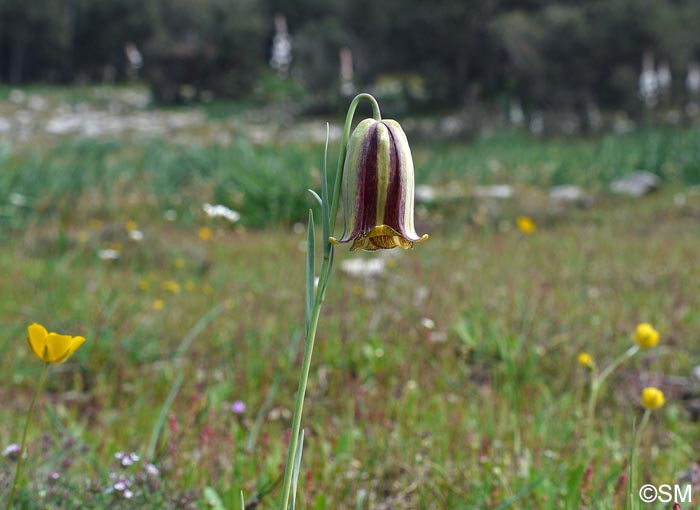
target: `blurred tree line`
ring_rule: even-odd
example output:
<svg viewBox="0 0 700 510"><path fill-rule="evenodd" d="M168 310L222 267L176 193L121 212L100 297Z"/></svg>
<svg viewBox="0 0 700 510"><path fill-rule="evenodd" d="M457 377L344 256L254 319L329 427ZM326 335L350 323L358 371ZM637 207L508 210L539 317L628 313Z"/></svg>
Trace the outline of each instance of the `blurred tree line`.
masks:
<svg viewBox="0 0 700 510"><path fill-rule="evenodd" d="M275 75L269 65L275 29L274 15L284 14L293 46L288 80L313 99L338 97L340 87L339 54L344 47L352 53L354 83L360 88L391 83L385 87L415 106L463 106L473 101L518 101L525 108L559 108L581 110L592 104L602 108L631 108L636 102L643 53L650 53L671 70L674 87L681 88L690 62L700 59L700 2L693 0L339 0L0 0L0 80L12 84L31 82L65 83L146 79L159 101L172 102L204 94L244 99Z"/></svg>

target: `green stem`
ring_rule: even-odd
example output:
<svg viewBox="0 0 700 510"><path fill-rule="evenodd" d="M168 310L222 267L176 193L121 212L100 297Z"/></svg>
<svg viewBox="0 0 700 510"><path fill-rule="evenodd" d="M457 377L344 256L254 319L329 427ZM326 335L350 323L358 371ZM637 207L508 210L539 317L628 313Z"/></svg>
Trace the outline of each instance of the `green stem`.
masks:
<svg viewBox="0 0 700 510"><path fill-rule="evenodd" d="M639 345L634 345L626 351L607 366L600 374L592 376L590 390L587 412L587 428L588 446L589 452L591 449L591 441L593 435L595 412L597 402L598 394L605 381L612 373L616 368L636 354L639 350Z"/></svg>
<svg viewBox="0 0 700 510"><path fill-rule="evenodd" d="M639 346L635 344L626 351L603 370L600 375L598 379L600 386L604 382L611 373L620 365L628 359L635 355L639 350Z"/></svg>
<svg viewBox="0 0 700 510"><path fill-rule="evenodd" d="M586 430L588 451L590 452L594 426L594 418L598 392L600 387L598 383L598 379L596 375L593 375L591 381L589 398L587 412L587 425Z"/></svg>
<svg viewBox="0 0 700 510"><path fill-rule="evenodd" d="M288 507L291 488L293 469L294 457L297 447L301 425L301 420L303 409L305 395L311 363L316 331L322 305L319 292L317 296L314 306L305 341L304 355L297 393L292 424L292 428L286 462L285 472L282 490L282 498L281 509L286 510ZM319 289L324 284L330 273L326 273L325 278L321 277L324 281L319 280Z"/></svg>
<svg viewBox="0 0 700 510"><path fill-rule="evenodd" d="M639 446L639 442L641 439L642 434L647 425L649 421L650 417L652 411L650 409L646 409L639 427L636 431L634 443L634 452L638 451Z"/></svg>
<svg viewBox="0 0 700 510"><path fill-rule="evenodd" d="M312 312L305 338L304 354L299 381L292 423L292 428L287 455L281 498L280 510L288 510L292 481L294 461L299 439L305 395L311 363L316 332L322 306L325 299L325 292L331 271L331 259L333 255L333 247L327 237L323 242L323 259L319 274L319 279ZM369 94L363 93L356 96L350 104L346 118L339 156L333 193L330 203L329 221L330 229L329 236L333 235L340 198L344 162L354 114L360 100L367 99L372 104L373 118L379 121L381 117L377 101Z"/></svg>
<svg viewBox="0 0 700 510"><path fill-rule="evenodd" d="M49 363L46 362L36 388L28 411L22 436L21 444L17 463L16 470L11 492L7 503L6 510L11 509L15 494L18 488L26 445L26 439L29 425L33 412L38 395L43 387L47 378Z"/></svg>

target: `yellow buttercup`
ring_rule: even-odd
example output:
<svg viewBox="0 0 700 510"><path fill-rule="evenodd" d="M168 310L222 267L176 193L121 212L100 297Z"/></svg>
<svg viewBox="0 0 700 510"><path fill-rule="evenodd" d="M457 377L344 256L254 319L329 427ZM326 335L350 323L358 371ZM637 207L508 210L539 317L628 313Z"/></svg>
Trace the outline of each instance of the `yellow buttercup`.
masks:
<svg viewBox="0 0 700 510"><path fill-rule="evenodd" d="M28 328L28 343L35 355L40 359L47 363L62 363L70 356L85 342L85 338L81 336L74 336L64 335L53 332L48 332L45 327L36 323L32 323Z"/></svg>
<svg viewBox="0 0 700 510"><path fill-rule="evenodd" d="M659 342L659 334L650 323L642 323L637 326L634 337L637 344L643 349L648 349L656 346Z"/></svg>
<svg viewBox="0 0 700 510"><path fill-rule="evenodd" d="M655 410L659 408L664 405L665 401L665 397L662 391L654 387L648 387L644 388L641 396L641 402L644 407L649 410Z"/></svg>

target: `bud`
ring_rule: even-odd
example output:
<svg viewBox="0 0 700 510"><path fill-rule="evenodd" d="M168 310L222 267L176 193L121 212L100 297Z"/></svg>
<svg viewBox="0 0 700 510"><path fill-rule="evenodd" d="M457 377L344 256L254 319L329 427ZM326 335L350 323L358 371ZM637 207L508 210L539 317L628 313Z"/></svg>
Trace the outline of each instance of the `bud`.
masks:
<svg viewBox="0 0 700 510"><path fill-rule="evenodd" d="M418 236L414 226L414 169L410 149L404 132L396 121L365 119L354 130L348 144L343 173L343 189L345 209L345 229L341 239L329 238L333 244L352 242L351 251L361 249L372 251L379 249L389 249L399 246L405 249L411 248L414 243L426 240L428 235Z"/></svg>

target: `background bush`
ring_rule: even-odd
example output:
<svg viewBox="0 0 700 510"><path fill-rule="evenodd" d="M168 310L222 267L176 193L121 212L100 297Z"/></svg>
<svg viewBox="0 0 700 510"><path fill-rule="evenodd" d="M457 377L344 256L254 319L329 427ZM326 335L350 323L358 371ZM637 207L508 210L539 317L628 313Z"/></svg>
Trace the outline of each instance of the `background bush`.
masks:
<svg viewBox="0 0 700 510"><path fill-rule="evenodd" d="M62 83L108 79L120 81L132 77L124 51L125 44L134 43L145 56L141 77L148 80L158 100L169 103L198 96L207 91L219 96L239 98L251 95L267 74L276 14L285 14L293 44L292 79L316 98L337 96L339 81L339 49L346 46L352 49L358 88L380 83L385 76L397 76L414 84L421 94L406 94L410 103L455 107L479 100L501 101L516 98L526 107L581 110L591 103L607 108L630 108L636 104L636 88L643 53L648 51L671 66L676 92L682 92L688 63L700 58L700 4L691 0L595 0L587 2L539 0L519 1L437 0L429 3L419 0L354 1L210 0L102 0L98 3L88 0L1 0L0 5L0 80L12 83L35 81ZM183 97L182 85L190 92Z"/></svg>

